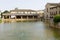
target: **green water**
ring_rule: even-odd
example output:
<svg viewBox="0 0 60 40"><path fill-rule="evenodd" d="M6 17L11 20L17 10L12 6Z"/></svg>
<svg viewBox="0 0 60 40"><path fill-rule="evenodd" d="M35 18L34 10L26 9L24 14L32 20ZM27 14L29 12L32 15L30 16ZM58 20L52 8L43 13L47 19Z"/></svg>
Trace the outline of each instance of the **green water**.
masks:
<svg viewBox="0 0 60 40"><path fill-rule="evenodd" d="M0 40L60 40L60 31L56 29L52 30L51 28L46 27L44 23L42 22L20 22L16 23L1 23L0 26Z"/></svg>

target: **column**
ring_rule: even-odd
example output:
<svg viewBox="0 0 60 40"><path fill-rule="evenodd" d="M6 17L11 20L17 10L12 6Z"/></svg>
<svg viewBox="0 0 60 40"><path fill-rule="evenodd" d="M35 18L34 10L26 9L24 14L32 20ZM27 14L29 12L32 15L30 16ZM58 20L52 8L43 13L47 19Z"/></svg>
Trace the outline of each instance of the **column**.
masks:
<svg viewBox="0 0 60 40"><path fill-rule="evenodd" d="M21 18L22 19L23 19L22 15Z"/></svg>
<svg viewBox="0 0 60 40"><path fill-rule="evenodd" d="M9 16L9 22L11 22L10 15Z"/></svg>
<svg viewBox="0 0 60 40"><path fill-rule="evenodd" d="M33 18L34 20L34 15Z"/></svg>
<svg viewBox="0 0 60 40"><path fill-rule="evenodd" d="M27 19L30 19L28 17L27 15Z"/></svg>
<svg viewBox="0 0 60 40"><path fill-rule="evenodd" d="M15 19L17 19L16 16L15 14Z"/></svg>
<svg viewBox="0 0 60 40"><path fill-rule="evenodd" d="M4 22L4 17L3 15L2 22Z"/></svg>
<svg viewBox="0 0 60 40"><path fill-rule="evenodd" d="M9 14L9 18L10 20L10 16Z"/></svg>
<svg viewBox="0 0 60 40"><path fill-rule="evenodd" d="M16 14L15 17L15 22L17 18L16 19Z"/></svg>
<svg viewBox="0 0 60 40"><path fill-rule="evenodd" d="M4 15L3 18L4 20Z"/></svg>

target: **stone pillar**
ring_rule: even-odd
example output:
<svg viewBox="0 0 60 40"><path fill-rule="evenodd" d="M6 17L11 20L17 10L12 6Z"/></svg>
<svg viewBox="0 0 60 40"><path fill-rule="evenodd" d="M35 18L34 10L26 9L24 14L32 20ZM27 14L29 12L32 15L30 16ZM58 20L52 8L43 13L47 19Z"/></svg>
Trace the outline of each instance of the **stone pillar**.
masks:
<svg viewBox="0 0 60 40"><path fill-rule="evenodd" d="M2 21L4 24L4 16L2 16Z"/></svg>
<svg viewBox="0 0 60 40"><path fill-rule="evenodd" d="M17 21L16 14L15 16L15 23Z"/></svg>
<svg viewBox="0 0 60 40"><path fill-rule="evenodd" d="M22 15L21 18L22 19L23 19Z"/></svg>
<svg viewBox="0 0 60 40"><path fill-rule="evenodd" d="M10 21L11 23L11 19L10 18L11 18L9 14L9 23Z"/></svg>
<svg viewBox="0 0 60 40"><path fill-rule="evenodd" d="M27 15L27 19L30 19L28 17Z"/></svg>
<svg viewBox="0 0 60 40"><path fill-rule="evenodd" d="M33 18L34 20L34 15Z"/></svg>
<svg viewBox="0 0 60 40"><path fill-rule="evenodd" d="M17 19L16 16L15 14L15 19Z"/></svg>
<svg viewBox="0 0 60 40"><path fill-rule="evenodd" d="M10 20L10 16L9 14L9 18Z"/></svg>
<svg viewBox="0 0 60 40"><path fill-rule="evenodd" d="M4 20L4 15L3 18Z"/></svg>

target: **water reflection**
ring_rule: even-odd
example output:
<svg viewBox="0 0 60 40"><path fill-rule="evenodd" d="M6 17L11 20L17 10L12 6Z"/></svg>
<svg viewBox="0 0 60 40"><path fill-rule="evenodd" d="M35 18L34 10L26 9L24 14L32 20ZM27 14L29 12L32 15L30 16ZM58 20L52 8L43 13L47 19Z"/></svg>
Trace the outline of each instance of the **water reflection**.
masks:
<svg viewBox="0 0 60 40"><path fill-rule="evenodd" d="M8 23L0 24L0 40L56 40L60 38L59 32L56 32L59 30L54 29L56 30L52 30L51 28L46 27L44 23L42 22L21 22L17 23ZM58 37L58 35L59 35L59 36Z"/></svg>
<svg viewBox="0 0 60 40"><path fill-rule="evenodd" d="M53 34L56 40L60 40L60 29L52 29L52 30L54 34Z"/></svg>

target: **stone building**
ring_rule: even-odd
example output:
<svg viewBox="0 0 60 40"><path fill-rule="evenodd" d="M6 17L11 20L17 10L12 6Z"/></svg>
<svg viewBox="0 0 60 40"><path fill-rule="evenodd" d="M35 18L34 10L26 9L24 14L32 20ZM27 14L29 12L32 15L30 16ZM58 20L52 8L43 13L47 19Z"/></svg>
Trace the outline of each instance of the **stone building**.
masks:
<svg viewBox="0 0 60 40"><path fill-rule="evenodd" d="M39 19L42 20L44 19L44 10L38 10L37 12L39 15Z"/></svg>
<svg viewBox="0 0 60 40"><path fill-rule="evenodd" d="M60 3L47 3L45 7L45 11L44 16L45 14L45 19L53 19L54 16L58 14L60 14Z"/></svg>
<svg viewBox="0 0 60 40"><path fill-rule="evenodd" d="M37 13L41 16L39 17L44 17L44 10L38 10Z"/></svg>
<svg viewBox="0 0 60 40"><path fill-rule="evenodd" d="M14 10L10 10L10 13L6 13L1 16L3 16L2 20L5 21L9 21L7 22L12 21L12 22L15 21L34 21L38 20L39 13L38 15L37 12L38 11L27 9L21 9L15 8Z"/></svg>

